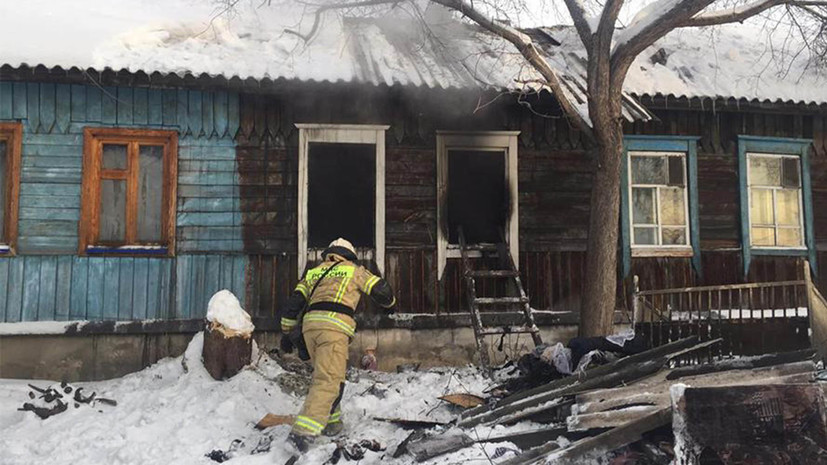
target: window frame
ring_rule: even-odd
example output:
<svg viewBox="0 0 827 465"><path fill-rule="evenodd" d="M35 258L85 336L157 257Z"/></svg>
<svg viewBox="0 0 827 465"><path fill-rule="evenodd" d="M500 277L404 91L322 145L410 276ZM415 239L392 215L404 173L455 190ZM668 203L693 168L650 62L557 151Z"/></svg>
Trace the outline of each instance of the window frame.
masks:
<svg viewBox="0 0 827 465"><path fill-rule="evenodd" d="M683 191L685 223L684 228L687 243L682 245L656 244L634 244L634 231L635 225L633 215L633 202L628 202L630 244L633 257L646 256L653 252L656 256L659 252L679 254L682 250L687 256L691 256L693 247L690 223L689 190L687 162L688 154L683 151L656 151L628 150L626 154L627 158L628 195L629 199L633 198L632 193L634 188L654 188L655 192L657 212L657 224L642 225L646 227L657 227L658 242L662 242L662 231L664 227L677 229L680 225L665 225L661 223L660 198L660 189L672 187L667 184L634 184L632 180L632 169L631 158L635 156L654 157L680 157L683 163L683 186L679 186Z"/></svg>
<svg viewBox="0 0 827 465"><path fill-rule="evenodd" d="M518 136L521 131L436 131L437 153L437 249L438 279L441 280L448 258L460 258L459 248L449 244L445 221L445 212L448 189L448 158L450 150L503 151L505 158L505 184L509 192L510 211L506 221L505 232L511 254L517 267L519 266L519 217L518 160Z"/></svg>
<svg viewBox="0 0 827 465"><path fill-rule="evenodd" d="M751 170L749 164L751 158L777 158L782 160L782 167L784 159L798 159L799 176L803 177L801 170L801 160L799 155L771 153L765 153L749 151L745 153L747 168L746 172L747 180L747 210L750 217L750 241L749 246L754 249L771 250L775 249L786 250L806 250L805 226L803 192L803 182L799 182L799 186L796 189L799 208L799 217L798 228L800 232L801 241L801 245L795 246L783 246L775 245L771 246L761 245L756 245L751 242L752 238L752 233L751 229L754 227L769 228L773 229L776 245L778 241L778 229L795 229L788 226L780 226L778 222L777 213L777 191L786 189L792 190L783 186L756 185L754 187L751 182ZM773 212L774 224L762 224L754 225L751 218L752 206L752 187L765 190L770 190L772 193L773 205Z"/></svg>
<svg viewBox="0 0 827 465"><path fill-rule="evenodd" d="M697 142L700 137L692 136L625 135L623 143L623 154L621 162L621 206L620 217L621 223L622 273L625 277L630 273L632 258L655 257L678 257L691 258L693 267L698 275L702 276L700 241L697 163ZM688 230L687 245L632 245L631 188L631 170L630 155L638 152L669 153L679 152L684 154L685 204Z"/></svg>
<svg viewBox="0 0 827 465"><path fill-rule="evenodd" d="M375 203L374 260L379 272L384 274L385 268L385 133L390 126L386 125L325 124L311 123L298 123L294 125L299 129L298 206L297 237L297 272L300 280L309 260L308 235L308 225L309 147L311 143L370 144L375 145ZM362 259L370 257L359 257Z"/></svg>
<svg viewBox="0 0 827 465"><path fill-rule="evenodd" d="M738 135L739 182L740 192L741 244L744 276L748 275L750 265L753 256L794 256L807 257L814 273L817 268L814 229L814 222L810 173L809 151L812 144L812 139L784 138L752 136ZM750 205L748 154L752 153L769 155L792 156L799 156L800 176L800 193L802 212L802 236L804 243L803 247L771 246L753 246L751 240Z"/></svg>
<svg viewBox="0 0 827 465"><path fill-rule="evenodd" d="M122 256L174 256L176 219L177 185L178 132L173 130L138 129L86 127L84 131L83 166L81 201L81 212L79 225L78 252L81 256L103 256L107 255ZM132 144L163 146L163 181L161 231L162 236L161 245L153 246L137 243L114 246L98 244L100 213L100 195L102 175L102 148L104 144L114 144L127 145L127 167ZM137 199L134 207L129 205L129 193L127 193L126 231L137 230L137 216L128 212L137 209Z"/></svg>
<svg viewBox="0 0 827 465"><path fill-rule="evenodd" d="M6 141L6 176L5 195L6 203L2 207L0 214L4 215L4 229L0 246L0 256L8 256L15 255L17 243L19 211L19 199L21 171L22 141L22 122L0 122L0 140Z"/></svg>

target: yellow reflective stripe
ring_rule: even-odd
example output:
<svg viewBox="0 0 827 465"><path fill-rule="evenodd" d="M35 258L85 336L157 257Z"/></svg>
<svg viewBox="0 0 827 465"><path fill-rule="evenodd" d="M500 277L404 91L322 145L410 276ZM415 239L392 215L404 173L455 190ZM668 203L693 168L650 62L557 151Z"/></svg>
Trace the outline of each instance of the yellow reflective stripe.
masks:
<svg viewBox="0 0 827 465"><path fill-rule="evenodd" d="M325 426L306 416L299 415L296 419L295 425L306 429L311 432L315 434L321 433Z"/></svg>
<svg viewBox="0 0 827 465"><path fill-rule="evenodd" d="M336 314L335 312L331 312L327 314L314 314L310 313L305 316L304 319L305 322L323 322L332 324L343 329L351 337L355 332L355 328L346 323L335 316Z"/></svg>
<svg viewBox="0 0 827 465"><path fill-rule="evenodd" d="M366 286L366 294L370 294L375 284L379 282L380 278L376 276L373 276L367 281Z"/></svg>
<svg viewBox="0 0 827 465"><path fill-rule="evenodd" d="M330 415L329 417L328 424L332 423L336 423L341 421L340 419L341 415L341 411L337 411L337 412Z"/></svg>
<svg viewBox="0 0 827 465"><path fill-rule="evenodd" d="M341 283L334 300L335 303L341 303L343 299L344 295L344 294L351 279L350 277L346 277Z"/></svg>
<svg viewBox="0 0 827 465"><path fill-rule="evenodd" d="M393 307L396 303L396 299L394 295L391 303L388 307L388 308Z"/></svg>
<svg viewBox="0 0 827 465"><path fill-rule="evenodd" d="M295 290L301 293L305 298L306 299L308 295L308 290L307 288L304 284L300 283L296 286Z"/></svg>
<svg viewBox="0 0 827 465"><path fill-rule="evenodd" d="M298 321L296 319L292 319L284 317L282 317L281 320L281 325L291 327L296 325Z"/></svg>

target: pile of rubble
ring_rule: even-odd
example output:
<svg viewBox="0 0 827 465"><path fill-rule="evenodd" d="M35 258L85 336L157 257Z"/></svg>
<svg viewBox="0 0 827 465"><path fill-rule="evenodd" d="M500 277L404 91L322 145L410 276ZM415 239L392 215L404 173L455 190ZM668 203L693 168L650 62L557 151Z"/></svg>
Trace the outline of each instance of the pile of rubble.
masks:
<svg viewBox="0 0 827 465"><path fill-rule="evenodd" d="M701 342L692 337L629 356L530 388L511 392L464 411L454 423L460 430L443 428L441 432L416 432L397 449L397 455L406 451L421 461L477 444L470 434L476 425L509 425L528 420L546 425L540 428L494 438L486 438L484 442L510 442L521 448L521 452L501 463L505 465L525 465L537 463L580 463L597 458L608 463L640 464L751 463L827 463L827 419L822 388L817 381L813 350L773 354L710 362L707 353L719 340ZM708 362L681 366L679 361L689 359Z"/></svg>

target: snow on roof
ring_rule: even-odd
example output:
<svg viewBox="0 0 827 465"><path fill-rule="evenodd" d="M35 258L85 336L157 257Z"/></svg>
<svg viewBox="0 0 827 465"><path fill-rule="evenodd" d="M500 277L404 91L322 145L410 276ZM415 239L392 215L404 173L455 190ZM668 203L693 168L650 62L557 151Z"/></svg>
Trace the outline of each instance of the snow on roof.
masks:
<svg viewBox="0 0 827 465"><path fill-rule="evenodd" d="M811 104L827 104L827 74L810 63L806 54L780 53L779 44L771 42L765 31L750 25L727 25L714 28L698 29L683 29L672 32L640 54L630 69L623 90L634 95L664 95L694 98L733 98L754 101L787 102ZM547 44L544 48L548 54L565 60L569 68L582 66L585 53L574 29L570 27L544 28L561 45Z"/></svg>
<svg viewBox="0 0 827 465"><path fill-rule="evenodd" d="M355 19L326 14L317 35L308 43L284 30L292 28L307 33L313 16L285 7L257 7L261 2L240 3L233 15L216 15L215 3L205 0L77 0L71 2L32 0L25 2L6 2L0 6L3 16L18 19L0 30L0 64L71 67L199 75L263 79L283 79L457 88L537 89L537 75L509 42L460 22L436 8L427 9L425 23L398 16ZM673 33L642 54L630 71L625 90L633 94L659 94L693 97L719 97L827 103L824 77L795 60L786 75L779 75L767 47L752 30L721 28L714 43L696 30ZM571 27L537 29L550 62L559 71L568 95L582 113L586 113L583 49ZM628 119L648 118L647 112L628 98L624 110ZM662 48L658 64L649 58Z"/></svg>

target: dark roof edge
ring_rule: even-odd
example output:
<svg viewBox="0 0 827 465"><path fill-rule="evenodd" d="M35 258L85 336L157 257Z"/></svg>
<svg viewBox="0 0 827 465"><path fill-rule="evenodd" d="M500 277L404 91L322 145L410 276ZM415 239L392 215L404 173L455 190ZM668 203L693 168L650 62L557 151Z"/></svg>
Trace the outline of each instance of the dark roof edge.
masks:
<svg viewBox="0 0 827 465"><path fill-rule="evenodd" d="M305 80L282 78L242 78L237 76L227 77L221 75L182 73L170 73L135 71L124 69L116 70L108 67L103 69L71 67L67 69L60 66L48 67L44 65L31 66L26 64L16 66L5 64L0 67L0 79L10 81L30 81L53 82L110 86L189 88L247 91L253 93L268 92L275 87L301 83L313 85L362 86L378 89L400 87L428 90L463 91L509 91L501 88L483 86L467 87L447 86L431 87L426 85L396 84L391 85L366 82L338 80Z"/></svg>
<svg viewBox="0 0 827 465"><path fill-rule="evenodd" d="M392 85L353 81L304 80L281 78L243 78L236 76L228 78L222 75L165 73L122 70L71 67L67 69L60 66L48 67L44 65L31 66L26 64L15 66L5 64L0 67L0 80L53 82L110 86L187 88L242 91L250 93L269 93L281 87L300 84L327 86L355 86L379 89L402 88L443 91L490 91L501 92L510 90L484 86L472 87L431 87L424 85L396 84ZM695 109L699 110L716 109L723 111L744 109L763 110L803 109L818 112L827 110L827 102L815 102L749 99L721 96L692 96L669 94L629 94L649 109Z"/></svg>

